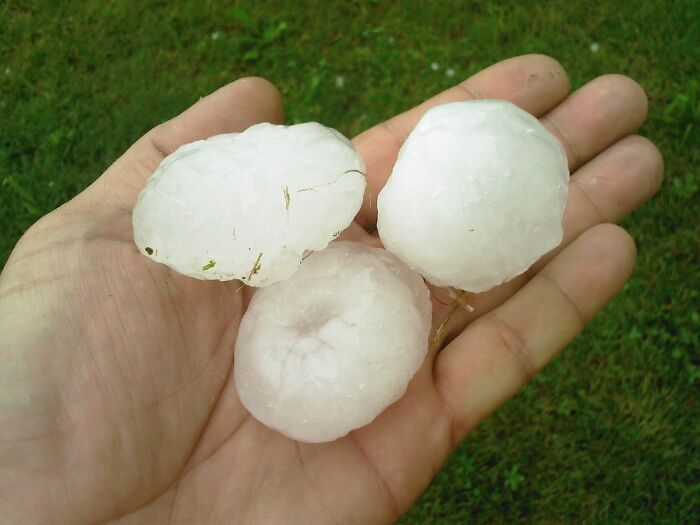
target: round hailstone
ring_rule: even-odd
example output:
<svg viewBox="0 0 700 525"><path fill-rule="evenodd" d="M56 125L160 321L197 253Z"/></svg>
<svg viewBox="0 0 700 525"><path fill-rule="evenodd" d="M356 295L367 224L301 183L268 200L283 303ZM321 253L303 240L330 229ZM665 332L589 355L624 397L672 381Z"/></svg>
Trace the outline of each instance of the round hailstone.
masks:
<svg viewBox="0 0 700 525"><path fill-rule="evenodd" d="M349 141L335 130L313 123L286 126L260 123L239 134L220 135L185 145L164 159L140 194L133 215L134 238L139 250L157 262L164 263L181 273L201 279L240 280L252 286L265 286L288 277L296 271L305 252L323 249L336 236L351 223L361 205L365 187L364 164Z"/></svg>
<svg viewBox="0 0 700 525"><path fill-rule="evenodd" d="M426 353L431 322L431 305L427 288L419 275L385 250L348 242L334 242L326 249L309 256L295 275L283 282L256 292L241 323L236 343L234 370L237 389L242 403L258 420L292 438L307 442L331 441L369 423L384 409L403 395L408 383L422 363Z"/></svg>
<svg viewBox="0 0 700 525"><path fill-rule="evenodd" d="M435 285L455 287L472 292L483 292L524 272L542 255L558 245L562 239L562 218L567 195L569 173L565 153L561 145L532 115L505 101L485 100L449 103L432 108L421 119L402 147L390 178L378 197L378 232L385 246Z"/></svg>

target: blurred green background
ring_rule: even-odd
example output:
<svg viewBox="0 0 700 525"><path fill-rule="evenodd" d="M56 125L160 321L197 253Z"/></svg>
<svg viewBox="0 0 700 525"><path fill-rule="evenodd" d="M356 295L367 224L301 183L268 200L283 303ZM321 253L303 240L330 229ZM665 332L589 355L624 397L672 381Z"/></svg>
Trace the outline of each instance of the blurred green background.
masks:
<svg viewBox="0 0 700 525"><path fill-rule="evenodd" d="M329 2L97 1L0 2L0 267L21 234L33 221L82 190L147 129L188 107L200 97L238 76L261 75L273 81L284 94L288 122L317 120L352 135L415 104L496 61L521 53L540 52L556 57L568 71L574 88L603 73L616 72L636 78L649 93L651 115L641 132L658 144L666 160L666 180L658 197L624 222L638 244L639 258L635 276L615 300L555 363L481 426L454 453L426 493L402 519L405 524L510 523L700 523L700 471L698 390L700 333L700 231L700 101L700 2L679 2L473 2Z"/></svg>

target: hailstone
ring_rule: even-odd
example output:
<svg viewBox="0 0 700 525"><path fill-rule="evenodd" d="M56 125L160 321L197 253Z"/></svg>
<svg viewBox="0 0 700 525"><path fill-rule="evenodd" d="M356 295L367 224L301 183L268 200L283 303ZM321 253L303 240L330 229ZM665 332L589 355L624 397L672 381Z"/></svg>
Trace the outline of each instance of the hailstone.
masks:
<svg viewBox="0 0 700 525"><path fill-rule="evenodd" d="M140 251L154 260L167 265L179 272L199 279L240 280L252 286L265 286L293 275L307 251L321 250L351 222L361 206L365 187L364 164L350 142L336 131L314 122L287 126L260 123L243 132L216 136L184 145L163 160L140 194L133 213L134 239Z"/></svg>
<svg viewBox="0 0 700 525"><path fill-rule="evenodd" d="M348 242L334 242L324 250L310 255L291 278L256 292L241 322L235 347L234 368L236 387L242 403L259 421L294 439L306 442L332 441L370 422L384 409L403 395L409 381L421 365L426 354L431 323L431 305L427 288L419 275L386 250Z"/></svg>
<svg viewBox="0 0 700 525"><path fill-rule="evenodd" d="M561 144L532 115L505 101L483 100L451 103L437 106L426 112L402 147L390 178L377 198L378 231L384 245L435 285L453 287L472 292L483 292L522 273L541 256L558 245L562 239L562 219L567 195L569 174L566 156Z"/></svg>

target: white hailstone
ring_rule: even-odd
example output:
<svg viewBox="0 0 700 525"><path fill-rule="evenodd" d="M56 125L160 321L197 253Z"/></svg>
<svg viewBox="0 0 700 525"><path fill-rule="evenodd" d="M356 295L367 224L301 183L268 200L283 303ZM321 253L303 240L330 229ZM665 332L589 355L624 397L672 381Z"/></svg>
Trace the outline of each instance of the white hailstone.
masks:
<svg viewBox="0 0 700 525"><path fill-rule="evenodd" d="M286 278L295 272L306 252L325 248L331 240L350 224L361 205L365 187L364 164L349 141L335 130L313 123L286 126L260 123L239 134L220 135L185 145L164 159L140 194L133 213L134 240L141 252L183 274L201 279L240 280L252 286L265 286Z"/></svg>
<svg viewBox="0 0 700 525"><path fill-rule="evenodd" d="M559 142L532 115L506 101L485 100L449 103L431 108L419 122L402 147L390 178L377 198L378 232L385 246L435 285L454 287L472 292L482 292L511 279L527 269L542 255L558 245L562 239L562 218L567 195L569 174L565 152Z"/></svg>
<svg viewBox="0 0 700 525"><path fill-rule="evenodd" d="M327 249L310 255L290 279L256 292L241 322L235 348L234 372L237 390L242 403L259 421L291 438L306 442L331 441L369 423L388 406L402 396L410 380L420 367L426 354L431 323L431 305L427 288L419 275L386 250L348 242L334 242Z"/></svg>

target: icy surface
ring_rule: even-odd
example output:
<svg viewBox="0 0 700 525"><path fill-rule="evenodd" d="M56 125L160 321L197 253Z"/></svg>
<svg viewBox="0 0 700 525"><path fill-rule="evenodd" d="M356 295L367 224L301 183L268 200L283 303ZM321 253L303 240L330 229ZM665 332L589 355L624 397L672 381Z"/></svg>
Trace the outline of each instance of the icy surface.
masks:
<svg viewBox="0 0 700 525"><path fill-rule="evenodd" d="M522 273L542 255L558 245L562 238L562 218L567 195L569 175L565 153L561 145L534 117L512 104L504 101L485 100L450 103L434 107L425 114L404 144L390 178L378 197L378 230L385 247L421 273L433 284L454 287L473 292L485 291Z"/></svg>
<svg viewBox="0 0 700 525"><path fill-rule="evenodd" d="M288 277L296 271L305 252L323 249L336 235L350 224L361 205L365 186L363 162L349 141L336 131L316 123L282 126L262 122L241 133L222 135L185 145L163 160L139 196L133 215L134 237L139 250L156 261L166 264L181 273L202 279L240 280L254 286L265 286Z"/></svg>
<svg viewBox="0 0 700 525"><path fill-rule="evenodd" d="M256 292L241 323L235 349L234 371L237 389L242 403L258 420L292 438L307 442L331 441L370 422L384 409L402 396L409 381L421 365L427 351L431 317L429 293L421 277L385 250L347 242L334 242L326 250L310 255L290 279Z"/></svg>

